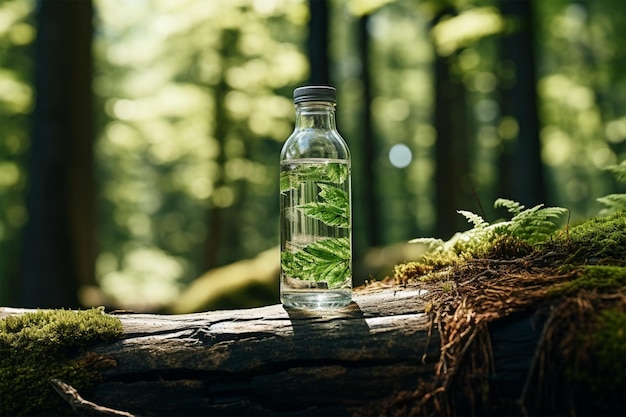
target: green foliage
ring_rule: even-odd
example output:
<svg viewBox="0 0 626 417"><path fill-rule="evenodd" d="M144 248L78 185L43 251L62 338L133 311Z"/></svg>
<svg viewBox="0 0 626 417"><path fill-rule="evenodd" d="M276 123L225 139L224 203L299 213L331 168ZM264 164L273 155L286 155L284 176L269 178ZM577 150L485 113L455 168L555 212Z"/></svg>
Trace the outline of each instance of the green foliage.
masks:
<svg viewBox="0 0 626 417"><path fill-rule="evenodd" d="M287 170L281 171L281 192L286 192L305 183L309 183L313 187L319 188L317 201L295 206L307 217L334 228L349 228L351 224L349 193L338 186L347 180L349 172L348 164L330 163L311 165L305 164L292 166ZM293 252L284 249L281 254L281 264L283 272L289 277L307 281L326 282L329 288L343 285L351 273L351 244L349 238L328 238L311 243L300 249Z"/></svg>
<svg viewBox="0 0 626 417"><path fill-rule="evenodd" d="M294 109L289 98L292 88L305 81L310 68L305 53L308 12L306 1L149 1L95 0L94 87L98 109L94 152L97 168L100 255L96 272L104 292L130 305L135 302L163 303L185 283L201 274L207 261L202 248L210 246L217 265L255 255L276 239L276 158L280 143L290 132ZM436 92L429 81L436 56L432 41L450 52L446 58L468 105L455 113L458 124L469 119L467 136L480 138L463 158L473 184L491 200L497 187L499 149L516 139L502 134L506 121L517 127L520 121L490 116L484 104L497 102L500 87L508 88L520 80L493 47L498 32L480 25L458 26L436 16L450 12L460 23L481 16L492 22L503 22L500 11L482 1L329 1L333 41L328 46L329 54L345 63L360 63L359 49L353 46L359 16L370 13L376 29L371 34L370 63L375 95L370 103L363 101L361 72L345 68L336 75L340 95L339 126L360 145L351 148L359 172L365 172L364 165L386 163L382 151L397 143L413 143L413 163L406 169L387 169L384 175L363 186L376 190L375 201L355 201L356 208L378 205L378 223L357 225L361 229L378 227L382 245L403 239L410 223L422 235L432 234L435 226L433 213L451 208L437 207L433 196L434 172L432 155L436 134L430 115ZM537 79L546 177L555 186L549 200L572 209L572 218L584 218L596 210L584 193L607 186L606 179L596 173L596 161L623 158L624 106L623 36L625 23L621 1L535 1L537 55L542 63ZM5 0L0 3L0 195L0 300L6 299L11 282L17 282L21 228L28 219L24 197L27 183L28 121L34 102L32 44L37 32L34 0ZM358 138L364 137L365 125L357 122L367 112L374 112L379 145L371 160ZM403 201L418 202L419 208L406 215ZM155 291L153 268L164 277ZM607 203L623 207L623 200L608 199ZM364 233L355 244L365 245Z"/></svg>
<svg viewBox="0 0 626 417"><path fill-rule="evenodd" d="M532 244L539 243L545 240L556 230L557 226L553 220L562 217L568 210L561 207L545 207L541 204L529 209L524 210L524 206L516 202L505 199L498 199L494 204L494 208L505 207L513 216L510 222L502 223L496 226L499 234L504 234L515 237Z"/></svg>
<svg viewBox="0 0 626 417"><path fill-rule="evenodd" d="M328 225L347 229L350 225L350 212L349 197L347 192L335 186L324 184L318 184L321 190L319 194L322 201L318 202L300 205L297 208L313 219L319 220Z"/></svg>
<svg viewBox="0 0 626 417"><path fill-rule="evenodd" d="M122 335L122 326L119 320L103 313L102 308L82 311L57 310L32 312L22 315L5 317L0 322L0 390L2 397L0 404L0 415L18 416L23 415L66 415L70 412L67 406L53 390L49 383L51 378L58 378L79 389L89 386L92 375L72 358L84 353L88 346L114 340Z"/></svg>
<svg viewBox="0 0 626 417"><path fill-rule="evenodd" d="M513 218L522 218L529 229L538 231L535 236L529 235L528 231L520 230L520 226L512 224L513 220L486 226L475 215L471 215L477 227L463 233L459 233L447 242L437 239L416 239L411 242L431 243L431 250L418 261L395 266L395 277L402 282L406 276L423 276L470 258L505 259L512 259L527 255L537 250L563 257L559 264L566 268L576 268L580 265L592 265L585 268L578 279L554 291L571 291L581 288L613 288L624 284L626 275L624 267L596 265L592 264L622 264L626 259L626 212L621 211L609 216L601 216L593 218L558 233L548 234L542 219L551 218L557 213L565 213L558 210L550 210L540 215L539 220L528 221L523 209ZM539 210L529 210L529 216L536 216Z"/></svg>
<svg viewBox="0 0 626 417"><path fill-rule="evenodd" d="M516 253L515 246L519 246L524 249L530 246L538 244L546 240L558 227L554 221L566 213L567 209L559 207L546 207L540 205L527 209L519 203L511 200L503 199L497 199L494 204L494 208L505 207L513 216L510 220L490 224L479 215L465 210L459 210L458 213L464 216L474 226L470 230L456 234L447 242L437 239L415 239L410 242L426 243L430 245L432 254L437 256L424 256L430 263L445 259L453 260L471 257L484 256L493 250L494 242L501 246L506 245L513 247L507 249L501 248L501 253L510 252Z"/></svg>
<svg viewBox="0 0 626 417"><path fill-rule="evenodd" d="M280 191L284 192L304 182L326 183L343 184L347 178L349 173L349 168L347 164L341 163L322 163L314 165L302 164L298 164L288 169L281 170L280 177ZM283 163L289 166L289 160Z"/></svg>
<svg viewBox="0 0 626 417"><path fill-rule="evenodd" d="M528 255L534 251L537 245L531 243L518 237L504 234L500 235L495 235L493 238L474 253L473 257L477 258L496 259L513 259L522 257Z"/></svg>
<svg viewBox="0 0 626 417"><path fill-rule="evenodd" d="M100 287L122 307L156 309L175 300L181 288L204 272L205 268L252 257L271 246L275 240L278 210L275 191L278 187L277 161L280 145L291 132L294 112L290 95L293 88L307 80L308 64L304 47L308 11L306 2L268 2L216 0L207 1L137 2L130 7L125 0L95 0L94 71L94 91L98 110L94 154L97 166L99 222L98 232L101 251L96 270Z"/></svg>
<svg viewBox="0 0 626 417"><path fill-rule="evenodd" d="M620 210L626 210L626 194L610 194L596 199L597 201L604 205L604 209L599 213L602 215L607 215ZM605 169L613 174L618 182L626 183L626 159L621 164L608 166Z"/></svg>
<svg viewBox="0 0 626 417"><path fill-rule="evenodd" d="M484 220L481 216L472 212L463 210L458 210L458 213L465 217L468 221L474 225L473 229L477 230L481 230L486 228L489 224L488 222Z"/></svg>
<svg viewBox="0 0 626 417"><path fill-rule="evenodd" d="M604 205L606 207L599 213L602 215L606 215L613 212L620 210L626 210L626 194L610 194L605 196L597 198L597 201Z"/></svg>
<svg viewBox="0 0 626 417"><path fill-rule="evenodd" d="M310 244L303 249L295 252L283 251L281 255L281 261L283 270L289 277L296 277L305 280L319 282L326 282L329 288L339 286L346 282L346 279L350 273L351 251L350 246L350 242L348 238L333 238L321 240Z"/></svg>
<svg viewBox="0 0 626 417"><path fill-rule="evenodd" d="M606 167L605 169L613 174L614 174L615 178L620 182L626 184L626 160L624 160L621 164L617 165L611 165Z"/></svg>
<svg viewBox="0 0 626 417"><path fill-rule="evenodd" d="M497 199L494 204L495 208L504 207L512 214L511 220L490 224L479 215L465 210L457 211L463 216L474 226L470 229L461 233L457 233L448 241L430 238L419 238L410 241L414 243L428 244L430 250L423 255L419 261L398 265L394 269L394 275L398 281L403 282L407 276L416 277L428 275L428 279L437 279L431 272L451 266L470 258L480 258L509 259L523 256L528 254L551 237L552 233L558 228L554 220L562 216L568 210L558 207L544 207L540 205L527 209L519 203L511 200L503 199Z"/></svg>

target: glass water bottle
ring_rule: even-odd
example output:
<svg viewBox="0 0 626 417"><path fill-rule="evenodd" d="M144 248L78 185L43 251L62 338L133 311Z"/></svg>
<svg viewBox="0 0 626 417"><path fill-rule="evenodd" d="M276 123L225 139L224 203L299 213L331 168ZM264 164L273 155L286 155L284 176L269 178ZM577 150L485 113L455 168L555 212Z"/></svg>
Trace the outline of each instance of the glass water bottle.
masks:
<svg viewBox="0 0 626 417"><path fill-rule="evenodd" d="M283 306L296 308L328 308L345 306L350 303L352 287L351 184L351 166L349 149L337 130L335 120L336 88L324 86L307 86L298 88L294 92L294 101L296 114L295 129L282 148L280 159L280 216L281 262L280 293Z"/></svg>

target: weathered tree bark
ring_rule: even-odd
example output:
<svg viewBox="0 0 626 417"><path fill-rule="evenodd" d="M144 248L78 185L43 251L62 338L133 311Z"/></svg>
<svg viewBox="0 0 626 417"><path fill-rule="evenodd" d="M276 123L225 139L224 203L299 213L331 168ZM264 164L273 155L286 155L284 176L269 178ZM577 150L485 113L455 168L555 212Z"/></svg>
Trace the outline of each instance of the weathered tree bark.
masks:
<svg viewBox="0 0 626 417"><path fill-rule="evenodd" d="M355 296L355 302L343 309L328 311L308 311L286 310L279 305L246 310L220 311L188 315L164 316L137 314L119 314L125 330L124 340L114 344L97 348L96 353L115 359L116 368L103 370L103 382L82 396L99 405L142 415L347 415L363 405L390 396L395 390L414 389L420 375L432 374L438 351L438 339L428 340L429 320L415 290L397 292L390 289Z"/></svg>
<svg viewBox="0 0 626 417"><path fill-rule="evenodd" d="M355 291L354 302L345 308L325 311L286 310L280 305L241 310L226 310L183 315L115 314L123 323L124 339L111 344L95 346L88 354L100 363L101 381L90 389L78 393L58 380L50 382L79 415L131 415L146 416L169 415L292 415L305 416L378 415L376 407L400 391L414 391L421 380L432 380L440 353L440 341L438 331L424 311L423 289L410 288L370 287ZM527 315L494 328L491 333L494 361L497 367L494 377L502 394L517 399L524 384L542 328ZM20 312L0 307L0 316Z"/></svg>

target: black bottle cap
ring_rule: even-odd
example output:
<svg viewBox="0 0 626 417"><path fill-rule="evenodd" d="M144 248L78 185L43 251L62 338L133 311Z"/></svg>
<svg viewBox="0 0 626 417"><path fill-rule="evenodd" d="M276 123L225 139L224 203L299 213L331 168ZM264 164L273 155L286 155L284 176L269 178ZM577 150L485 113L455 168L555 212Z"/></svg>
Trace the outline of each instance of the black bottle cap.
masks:
<svg viewBox="0 0 626 417"><path fill-rule="evenodd" d="M318 101L337 103L337 96L335 87L323 86L305 86L294 89L294 104L305 102Z"/></svg>

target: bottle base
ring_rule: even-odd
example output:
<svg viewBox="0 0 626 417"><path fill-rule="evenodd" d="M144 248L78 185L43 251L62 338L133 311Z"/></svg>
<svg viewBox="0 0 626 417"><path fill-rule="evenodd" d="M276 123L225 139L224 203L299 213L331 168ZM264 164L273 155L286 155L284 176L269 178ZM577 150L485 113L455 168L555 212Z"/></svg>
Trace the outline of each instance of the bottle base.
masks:
<svg viewBox="0 0 626 417"><path fill-rule="evenodd" d="M325 309L338 308L346 306L351 303L351 290L341 290L333 291L326 290L322 291L292 291L281 294L281 301L283 305L288 308L305 309Z"/></svg>

